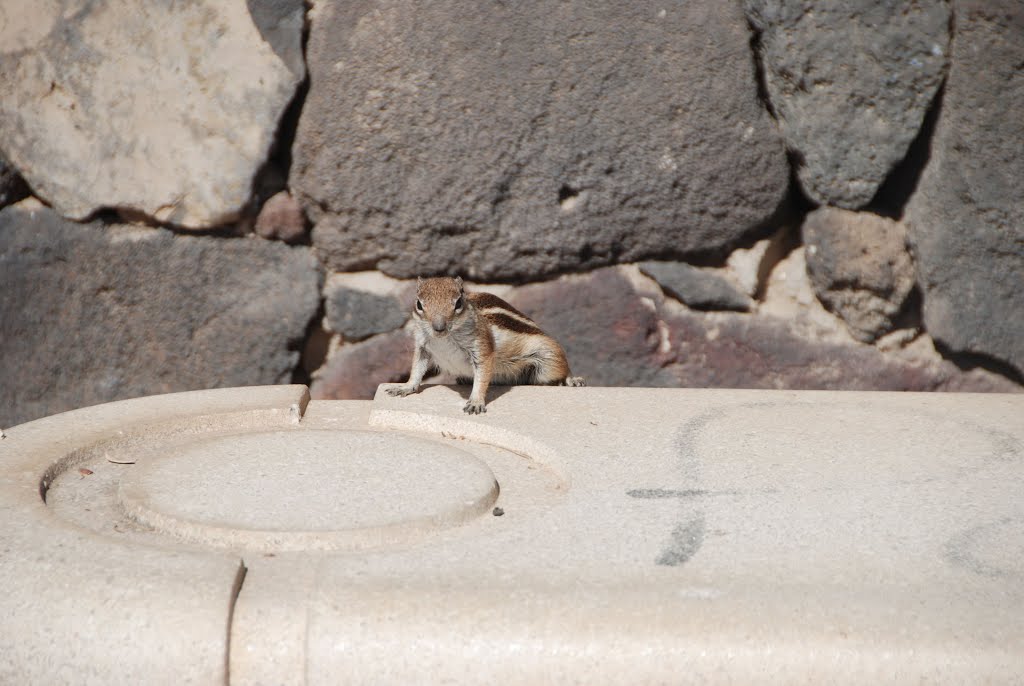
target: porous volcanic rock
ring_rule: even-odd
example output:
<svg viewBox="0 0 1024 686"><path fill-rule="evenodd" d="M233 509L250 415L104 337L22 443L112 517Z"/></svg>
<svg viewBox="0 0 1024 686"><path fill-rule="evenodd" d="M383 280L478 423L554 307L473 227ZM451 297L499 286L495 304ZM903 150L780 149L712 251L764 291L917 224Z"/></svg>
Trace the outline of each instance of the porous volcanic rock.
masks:
<svg viewBox="0 0 1024 686"><path fill-rule="evenodd" d="M853 209L867 205L894 166L904 158L943 79L948 58L950 3L944 0L898 3L863 0L839 3L793 2L786 0L745 0L748 16L760 35L760 52L767 94L789 148L795 153L797 175L805 193L817 203Z"/></svg>
<svg viewBox="0 0 1024 686"><path fill-rule="evenodd" d="M956 33L952 48L952 63L931 146L931 156L905 214L923 296L924 321L929 334L953 351L985 354L1024 370L1024 143L1024 74L1024 4L1013 0L956 2Z"/></svg>
<svg viewBox="0 0 1024 686"><path fill-rule="evenodd" d="M915 283L914 267L907 248L906 228L899 222L867 212L857 212L827 207L822 207L808 214L802 226L808 275L820 301L843 319L852 335L864 342L871 342L894 328L896 319Z"/></svg>
<svg viewBox="0 0 1024 686"><path fill-rule="evenodd" d="M681 262L643 262L638 265L641 271L656 281L666 292L691 308L703 310L719 310L748 311L753 303L750 298L741 292L723 277L709 271Z"/></svg>
<svg viewBox="0 0 1024 686"><path fill-rule="evenodd" d="M4 152L38 195L64 216L82 220L102 208L119 208L187 228L207 227L231 222L249 200L254 176L267 157L281 116L304 75L293 72L261 35L245 3L239 1L201 0L185 3L140 3L129 0L100 0L84 3L68 0L33 4L32 11L13 12L15 21L0 22L0 135ZM301 23L291 29L301 42ZM290 3L301 8L301 0Z"/></svg>
<svg viewBox="0 0 1024 686"><path fill-rule="evenodd" d="M565 3L560 0L482 5L472 0L442 0L411 7L399 0L375 0L317 6L307 50L311 82L297 134L292 182L314 224L313 241L327 267L338 271L377 268L398 277L460 272L473 279L530 277L567 269L582 269L657 255L667 257L724 249L774 214L787 192L788 170L781 138L758 98L748 25L738 4L701 0L664 6L616 2Z"/></svg>
<svg viewBox="0 0 1024 686"><path fill-rule="evenodd" d="M221 239L174 234L163 229L71 223L45 207L27 211L16 205L0 211L0 403L0 426L18 423L74 408L126 398L173 391L289 382L308 323L318 308L319 268L309 248L251 239Z"/></svg>

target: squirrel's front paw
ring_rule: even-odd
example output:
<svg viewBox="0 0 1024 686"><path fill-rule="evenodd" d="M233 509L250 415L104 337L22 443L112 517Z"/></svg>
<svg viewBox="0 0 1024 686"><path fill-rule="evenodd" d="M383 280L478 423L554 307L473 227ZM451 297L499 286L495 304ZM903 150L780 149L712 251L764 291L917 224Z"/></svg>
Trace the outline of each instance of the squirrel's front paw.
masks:
<svg viewBox="0 0 1024 686"><path fill-rule="evenodd" d="M466 404L464 407L464 412L471 414L476 414L485 413L486 411L485 403L482 401L475 401L471 399Z"/></svg>
<svg viewBox="0 0 1024 686"><path fill-rule="evenodd" d="M403 397L413 393L416 389L406 386L399 386L386 389L387 395Z"/></svg>

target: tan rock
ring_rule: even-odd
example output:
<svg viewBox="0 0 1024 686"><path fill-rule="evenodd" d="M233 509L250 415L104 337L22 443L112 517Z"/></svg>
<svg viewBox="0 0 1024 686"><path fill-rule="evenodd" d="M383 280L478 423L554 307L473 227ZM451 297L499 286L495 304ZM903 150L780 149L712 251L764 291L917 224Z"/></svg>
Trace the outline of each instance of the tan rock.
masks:
<svg viewBox="0 0 1024 686"><path fill-rule="evenodd" d="M807 215L802 228L808 273L818 298L844 320L852 335L861 341L870 342L894 328L897 318L915 283L914 268L907 247L906 229L902 223L867 212L857 212L823 206Z"/></svg>
<svg viewBox="0 0 1024 686"><path fill-rule="evenodd" d="M161 221L189 228L209 227L233 221L250 196L253 178L269 151L280 118L301 80L262 38L244 1L200 0L188 3L139 3L123 0L80 3L67 0L8 8L0 25L0 134L6 154L39 196L68 218L83 219L103 207L131 208Z"/></svg>

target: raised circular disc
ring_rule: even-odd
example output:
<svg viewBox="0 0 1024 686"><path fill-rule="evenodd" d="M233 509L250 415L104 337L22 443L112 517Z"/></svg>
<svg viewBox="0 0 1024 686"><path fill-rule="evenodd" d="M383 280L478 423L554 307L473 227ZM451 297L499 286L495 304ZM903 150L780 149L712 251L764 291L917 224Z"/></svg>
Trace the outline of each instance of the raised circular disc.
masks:
<svg viewBox="0 0 1024 686"><path fill-rule="evenodd" d="M434 530L457 525L486 512L497 498L498 485L488 465L458 448L406 436L358 431L279 430L255 433L210 436L162 447L161 451L142 456L131 473L121 481L118 502L131 517L162 532L191 541L217 546L268 550L351 549L412 540Z"/></svg>

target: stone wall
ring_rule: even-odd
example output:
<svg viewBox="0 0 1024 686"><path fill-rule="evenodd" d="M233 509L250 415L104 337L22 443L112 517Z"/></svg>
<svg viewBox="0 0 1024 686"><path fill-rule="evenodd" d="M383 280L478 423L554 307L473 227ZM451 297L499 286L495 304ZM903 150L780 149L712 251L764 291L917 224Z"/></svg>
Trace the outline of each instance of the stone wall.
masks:
<svg viewBox="0 0 1024 686"><path fill-rule="evenodd" d="M1017 0L822 3L760 0L643 4L440 0L414 8L397 0L304 4L299 0L205 0L159 7L120 0L17 2L0 10L0 426L91 404L158 392L298 380L310 382L316 398L369 397L379 382L403 380L411 352L404 326L416 276L458 273L511 301L564 343L574 370L592 384L825 389L1020 391L1024 364L1024 121L1024 9Z"/></svg>

